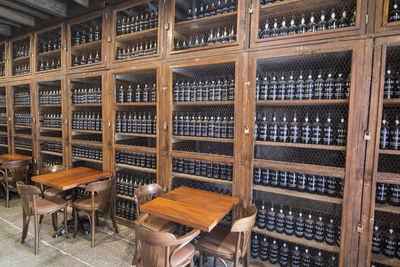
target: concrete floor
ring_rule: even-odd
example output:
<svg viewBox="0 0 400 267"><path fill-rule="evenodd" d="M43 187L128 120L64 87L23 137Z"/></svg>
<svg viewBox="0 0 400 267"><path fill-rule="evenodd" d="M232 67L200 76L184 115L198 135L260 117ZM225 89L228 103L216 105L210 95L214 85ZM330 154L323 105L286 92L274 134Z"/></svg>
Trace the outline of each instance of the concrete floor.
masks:
<svg viewBox="0 0 400 267"><path fill-rule="evenodd" d="M34 256L34 230L32 218L29 227L28 235L24 244L21 244L22 222L22 210L19 197L13 194L9 209L5 208L4 196L0 192L0 266L55 266L59 267L66 266L127 266L131 267L134 250L134 230L125 226L119 224L119 234L116 234L113 230L111 222L100 217L99 227L96 227L95 240L95 248L90 248L90 235L86 236L79 232L75 239L70 235L69 240L63 236L57 238L52 238L54 231L51 224L51 216L46 217L44 224L41 230L41 239L39 255ZM213 260L209 258L206 266L212 266ZM61 214L59 216L59 225L62 221ZM216 266L224 266L219 264Z"/></svg>

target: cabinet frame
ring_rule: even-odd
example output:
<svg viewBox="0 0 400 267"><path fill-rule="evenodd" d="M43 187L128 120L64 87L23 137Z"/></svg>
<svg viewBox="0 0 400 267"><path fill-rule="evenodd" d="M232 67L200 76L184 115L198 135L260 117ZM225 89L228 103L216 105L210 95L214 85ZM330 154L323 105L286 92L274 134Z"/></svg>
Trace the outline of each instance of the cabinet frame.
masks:
<svg viewBox="0 0 400 267"><path fill-rule="evenodd" d="M0 45L4 45L5 49L4 54L5 58L4 65L5 76L4 77L0 77L0 80L1 82L6 81L9 79L10 73L10 61L9 46L10 42L6 41L2 41L1 43L0 41Z"/></svg>
<svg viewBox="0 0 400 267"><path fill-rule="evenodd" d="M371 5L375 5L375 10L374 8L375 13L374 24L374 30L376 34L376 35L380 36L389 35L400 34L400 21L396 22L388 22L389 14L388 15L389 9L389 1L391 0L370 0L372 1Z"/></svg>

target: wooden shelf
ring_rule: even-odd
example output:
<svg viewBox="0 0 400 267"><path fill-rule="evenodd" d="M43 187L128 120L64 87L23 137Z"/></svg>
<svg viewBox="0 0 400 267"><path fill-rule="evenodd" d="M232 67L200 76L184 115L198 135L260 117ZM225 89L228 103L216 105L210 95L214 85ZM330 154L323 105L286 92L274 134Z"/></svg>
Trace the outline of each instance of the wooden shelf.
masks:
<svg viewBox="0 0 400 267"><path fill-rule="evenodd" d="M230 105L234 105L235 102L233 101L197 101L193 102L174 102L174 106L219 106Z"/></svg>
<svg viewBox="0 0 400 267"><path fill-rule="evenodd" d="M183 158L199 160L206 160L218 162L227 163L233 163L234 161L233 157L231 156L212 154L201 153L195 152L181 151L173 150L171 153L172 157L176 157Z"/></svg>
<svg viewBox="0 0 400 267"><path fill-rule="evenodd" d="M119 198L126 199L132 201L133 201L136 199L132 196L127 196L125 195L117 194L115 195Z"/></svg>
<svg viewBox="0 0 400 267"><path fill-rule="evenodd" d="M6 144L0 144L0 147L7 147L8 149L8 145Z"/></svg>
<svg viewBox="0 0 400 267"><path fill-rule="evenodd" d="M92 159L79 157L73 156L72 155L72 159L85 161L92 162L96 163L103 164L103 161L99 160Z"/></svg>
<svg viewBox="0 0 400 267"><path fill-rule="evenodd" d="M308 144L298 143L287 143L279 142L261 141L254 141L254 145L271 146L287 147L298 148L316 149L323 150L329 150L344 151L346 150L346 146L325 145Z"/></svg>
<svg viewBox="0 0 400 267"><path fill-rule="evenodd" d="M171 51L171 54L181 53L199 51L203 51L211 49L223 48L226 47L235 46L239 45L239 42L235 41L237 42L233 42L227 43L214 45L206 46L191 48L186 49L176 50Z"/></svg>
<svg viewBox="0 0 400 267"><path fill-rule="evenodd" d="M48 56L49 57L54 56L58 54L60 54L61 57L61 49L56 49L58 50L53 50L45 52L40 53L39 52L37 56L40 57L44 57Z"/></svg>
<svg viewBox="0 0 400 267"><path fill-rule="evenodd" d="M0 108L7 108L7 106L5 105L0 105Z"/></svg>
<svg viewBox="0 0 400 267"><path fill-rule="evenodd" d="M257 100L256 105L263 106L306 106L333 105L348 104L350 100L346 99L333 99L331 100L274 100L258 101Z"/></svg>
<svg viewBox="0 0 400 267"><path fill-rule="evenodd" d="M40 136L39 139L41 141L49 141L62 142L62 137L58 137L44 136Z"/></svg>
<svg viewBox="0 0 400 267"><path fill-rule="evenodd" d="M297 244L322 250L334 253L339 253L339 247L329 245L324 242L318 242L314 240L308 240L304 238L299 238L293 235L294 236L289 236L285 234L281 234L276 232L271 232L264 229L259 229L258 227L254 227L252 232L254 232L277 239Z"/></svg>
<svg viewBox="0 0 400 267"><path fill-rule="evenodd" d="M371 261L377 263L382 264L388 266L396 267L400 266L400 260L396 258L389 258L381 254L373 254L372 252L371 257Z"/></svg>
<svg viewBox="0 0 400 267"><path fill-rule="evenodd" d="M212 25L216 28L221 24L222 24L227 21L228 18L237 16L238 12L236 11L232 11L234 12L229 12L227 13L210 16L195 19L189 20L187 20L180 22L175 23L175 30L178 28L186 27L190 29L191 30L195 30L208 25Z"/></svg>
<svg viewBox="0 0 400 267"><path fill-rule="evenodd" d="M54 152L47 151L41 150L41 153L44 154L56 156L63 157L63 154L62 153Z"/></svg>
<svg viewBox="0 0 400 267"><path fill-rule="evenodd" d="M390 213L396 214L400 214L400 208L399 206L395 206L388 204L382 204L376 203L375 206L375 210L378 211Z"/></svg>
<svg viewBox="0 0 400 267"><path fill-rule="evenodd" d="M173 172L172 175L173 176L177 178L182 178L187 179L200 181L207 182L215 183L218 184L231 185L234 183L231 181L224 180L212 178L207 177L199 176L188 174Z"/></svg>
<svg viewBox="0 0 400 267"><path fill-rule="evenodd" d="M98 134L102 134L103 132L104 131L99 131L83 130L71 129L72 132L83 133Z"/></svg>
<svg viewBox="0 0 400 267"><path fill-rule="evenodd" d="M99 40L95 41L83 44L72 46L72 50L75 51L90 50L94 49L98 48L97 49L101 48L102 40ZM86 55L87 57L90 55ZM87 65L86 63L85 67ZM97 51L100 52L102 51ZM93 56L94 58L94 55Z"/></svg>
<svg viewBox="0 0 400 267"><path fill-rule="evenodd" d="M285 13L289 10L295 10L298 12L311 9L314 10L322 10L338 4L343 3L338 0L327 1L325 0L310 0L306 2L303 0L285 0L276 3L261 5L260 12L264 13L265 11L268 15L273 14Z"/></svg>
<svg viewBox="0 0 400 267"><path fill-rule="evenodd" d="M31 129L33 127L30 125L22 125L14 124L14 127L23 128Z"/></svg>
<svg viewBox="0 0 400 267"><path fill-rule="evenodd" d="M266 261L261 261L263 260L256 258L258 259L255 259L251 258L250 261L250 266L258 267L262 266L260 267L280 267L280 265L278 264L272 264Z"/></svg>
<svg viewBox="0 0 400 267"><path fill-rule="evenodd" d="M92 141L83 140L73 139L75 140L71 140L71 144L74 145L86 146L93 147L103 147L103 143L102 142L98 142Z"/></svg>
<svg viewBox="0 0 400 267"><path fill-rule="evenodd" d="M382 149L379 149L379 153L381 154L394 155L400 155L400 150L383 149Z"/></svg>
<svg viewBox="0 0 400 267"><path fill-rule="evenodd" d="M345 170L344 168L316 165L305 164L288 162L274 161L270 160L254 159L253 162L254 167L279 170L294 172L304 174L313 174L317 175L334 177L339 178L344 178L345 174Z"/></svg>
<svg viewBox="0 0 400 267"><path fill-rule="evenodd" d="M19 57L12 60L13 62L17 62L21 61L30 60L30 56L22 56L24 57Z"/></svg>
<svg viewBox="0 0 400 267"><path fill-rule="evenodd" d="M15 133L14 136L15 137L20 138L31 139L32 137L32 135L28 134L19 134Z"/></svg>
<svg viewBox="0 0 400 267"><path fill-rule="evenodd" d="M312 194L305 192L298 192L298 191L279 188L271 187L272 186L253 185L253 190L261 191L271 193L283 195L287 196L292 197L307 199L324 202L337 204L339 205L343 204L343 200L339 198L320 195L316 194Z"/></svg>
<svg viewBox="0 0 400 267"><path fill-rule="evenodd" d="M135 221L133 221L117 216L116 215L117 222L124 225L129 227L133 227L135 225Z"/></svg>
<svg viewBox="0 0 400 267"><path fill-rule="evenodd" d="M14 108L29 108L32 106L28 105L14 105Z"/></svg>
<svg viewBox="0 0 400 267"><path fill-rule="evenodd" d="M146 134L130 133L122 133L116 132L115 135L127 136L140 137L155 138L156 138L156 134Z"/></svg>
<svg viewBox="0 0 400 267"><path fill-rule="evenodd" d="M116 41L121 42L128 42L134 40L138 40L149 39L157 37L158 32L158 28L151 28L153 29L149 29L138 32L128 33L130 34L119 35L115 37Z"/></svg>
<svg viewBox="0 0 400 267"><path fill-rule="evenodd" d="M32 149L30 148L26 148L18 147L14 145L14 148L19 150L30 151L31 153Z"/></svg>
<svg viewBox="0 0 400 267"><path fill-rule="evenodd" d="M400 104L400 98L396 98L394 99L384 99L383 102L384 106L386 103L387 105L394 104Z"/></svg>
<svg viewBox="0 0 400 267"><path fill-rule="evenodd" d="M399 184L400 184L400 173L393 173L377 172L376 177L376 181L382 183Z"/></svg>
<svg viewBox="0 0 400 267"><path fill-rule="evenodd" d="M45 127L41 127L40 130L47 130L58 131L62 131L62 128L55 128Z"/></svg>
<svg viewBox="0 0 400 267"><path fill-rule="evenodd" d="M133 152L144 153L155 154L156 152L156 148L152 147L138 146L122 144L115 144L114 147L117 150L119 150Z"/></svg>
<svg viewBox="0 0 400 267"><path fill-rule="evenodd" d="M156 169L145 168L141 167L133 166L125 164L117 163L116 166L117 167L133 170L138 171L150 173L156 173Z"/></svg>
<svg viewBox="0 0 400 267"><path fill-rule="evenodd" d="M116 103L116 107L124 107L129 106L127 107L136 106L152 106L156 107L156 102L146 102L140 103L142 102L138 102L136 103Z"/></svg>
<svg viewBox="0 0 400 267"><path fill-rule="evenodd" d="M50 107L57 107L61 108L62 105L60 104L40 104L39 107L45 107L43 108Z"/></svg>
<svg viewBox="0 0 400 267"><path fill-rule="evenodd" d="M197 141L212 142L229 143L234 143L234 139L218 138L197 137L193 136L172 136L173 139L180 140L188 140Z"/></svg>
<svg viewBox="0 0 400 267"><path fill-rule="evenodd" d="M0 126L7 127L8 125L9 124L5 124L1 123Z"/></svg>
<svg viewBox="0 0 400 267"><path fill-rule="evenodd" d="M102 107L103 104L101 103L92 103L90 104L72 104L72 106L79 107Z"/></svg>
<svg viewBox="0 0 400 267"><path fill-rule="evenodd" d="M6 132L1 132L0 130L0 135L3 135L8 136L8 133Z"/></svg>

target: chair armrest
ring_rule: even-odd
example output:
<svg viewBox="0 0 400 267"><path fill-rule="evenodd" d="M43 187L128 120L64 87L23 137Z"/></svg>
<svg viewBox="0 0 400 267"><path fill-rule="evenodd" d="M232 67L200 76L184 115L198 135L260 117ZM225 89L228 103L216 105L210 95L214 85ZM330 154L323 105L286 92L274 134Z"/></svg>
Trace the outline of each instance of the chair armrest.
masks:
<svg viewBox="0 0 400 267"><path fill-rule="evenodd" d="M140 225L148 218L149 214L148 213L144 213L142 214L136 219L135 223L136 225Z"/></svg>
<svg viewBox="0 0 400 267"><path fill-rule="evenodd" d="M177 241L169 245L171 246L180 245L176 248L175 248L170 257L169 256L170 262L171 267L172 265L172 264L171 260L176 253L185 246L189 243L200 234L201 231L196 229L193 230L187 234L181 237L177 238Z"/></svg>
<svg viewBox="0 0 400 267"><path fill-rule="evenodd" d="M5 170L1 169L0 170L0 175L6 176L4 175L6 175Z"/></svg>

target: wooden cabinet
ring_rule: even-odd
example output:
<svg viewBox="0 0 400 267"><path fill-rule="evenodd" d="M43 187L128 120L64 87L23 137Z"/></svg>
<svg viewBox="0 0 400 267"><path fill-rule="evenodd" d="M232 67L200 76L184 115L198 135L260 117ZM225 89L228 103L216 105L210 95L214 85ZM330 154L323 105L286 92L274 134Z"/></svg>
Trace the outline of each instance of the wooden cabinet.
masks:
<svg viewBox="0 0 400 267"><path fill-rule="evenodd" d="M378 0L373 2L370 4L375 5L375 15L374 26L375 26L374 30L377 34L382 35L391 35L398 34L400 29L399 4L399 3L393 0Z"/></svg>
<svg viewBox="0 0 400 267"><path fill-rule="evenodd" d="M15 78L28 78L32 73L32 66L34 53L33 52L33 38L32 34L25 34L10 41L9 55L10 61L10 68L9 66L10 77Z"/></svg>
<svg viewBox="0 0 400 267"><path fill-rule="evenodd" d="M8 86L7 84L4 84L0 85L0 153L4 153L2 154L8 153L8 150L10 146L11 141L9 138L9 120L8 111L9 113L8 104L8 97L7 92Z"/></svg>
<svg viewBox="0 0 400 267"><path fill-rule="evenodd" d="M10 43L6 42L0 42L0 80L4 80L8 77L9 69L9 63L8 44Z"/></svg>
<svg viewBox="0 0 400 267"><path fill-rule="evenodd" d="M38 74L45 74L61 72L65 71L66 63L65 61L66 57L66 39L65 24L63 23L40 31L34 34L34 72Z"/></svg>

